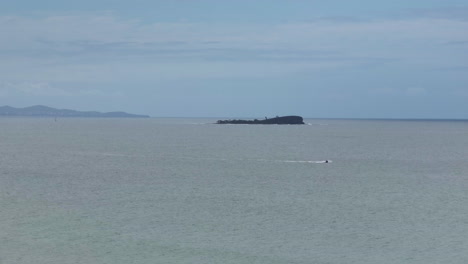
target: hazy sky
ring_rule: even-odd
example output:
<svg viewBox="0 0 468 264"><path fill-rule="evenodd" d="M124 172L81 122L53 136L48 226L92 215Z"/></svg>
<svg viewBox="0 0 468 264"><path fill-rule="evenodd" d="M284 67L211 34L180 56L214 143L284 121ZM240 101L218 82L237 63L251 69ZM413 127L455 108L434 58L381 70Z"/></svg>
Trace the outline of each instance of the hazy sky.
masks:
<svg viewBox="0 0 468 264"><path fill-rule="evenodd" d="M155 116L194 116L257 117L294 114L310 117L403 118L468 118L468 0L198 0L134 0L130 1L92 0L69 1L63 0L0 0L0 104L21 107L39 104L81 110L113 111L118 110Z"/></svg>

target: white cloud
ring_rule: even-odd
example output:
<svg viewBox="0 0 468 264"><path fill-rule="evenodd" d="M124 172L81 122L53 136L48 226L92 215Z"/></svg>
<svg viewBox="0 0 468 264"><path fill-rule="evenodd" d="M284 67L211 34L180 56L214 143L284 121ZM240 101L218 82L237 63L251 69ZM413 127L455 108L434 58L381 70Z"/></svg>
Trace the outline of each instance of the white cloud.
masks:
<svg viewBox="0 0 468 264"><path fill-rule="evenodd" d="M433 18L370 21L330 20L320 20L309 23L263 24L245 24L163 23L145 24L136 20L122 20L112 15L92 16L54 16L42 18L31 18L15 16L0 17L0 31L4 40L0 42L0 75L3 81L46 83L61 81L111 81L119 78L136 79L154 79L257 76L313 72L331 69L345 69L370 64L378 66L390 63L402 63L403 68L436 66L441 67L464 66L466 55L456 54L445 43L467 41L468 21ZM35 90L46 90L51 88L42 87Z"/></svg>
<svg viewBox="0 0 468 264"><path fill-rule="evenodd" d="M405 92L407 95L414 96L422 95L427 93L427 90L425 88L421 87L408 87Z"/></svg>
<svg viewBox="0 0 468 264"><path fill-rule="evenodd" d="M124 95L121 91L110 91L100 90L95 88L81 87L68 87L65 85L55 85L50 83L44 82L17 81L13 82L0 82L0 97L15 96L29 96L52 97L59 97L82 96L107 96L120 97Z"/></svg>
<svg viewBox="0 0 468 264"><path fill-rule="evenodd" d="M68 96L71 94L65 90L52 87L49 83L45 82L31 82L25 81L23 82L4 82L0 83L0 90L3 96L19 94L25 95L38 96L46 96L50 95L63 96Z"/></svg>
<svg viewBox="0 0 468 264"><path fill-rule="evenodd" d="M0 17L0 30L7 41L0 42L0 48L5 49L25 48L30 50L36 48L45 48L44 45L59 44L72 49L77 47L79 43L86 44L107 44L124 43L140 49L150 48L157 44L167 47L177 46L177 44L190 44L190 48L294 48L299 49L322 48L329 49L330 45L335 49L347 50L344 45L351 44L350 49L359 48L359 44L364 45L381 44L385 41L392 43L408 43L408 41L437 41L441 40L450 41L467 41L465 35L468 25L468 21L461 21L445 19L430 19L426 18L418 19L369 21L359 22L321 20L309 23L290 23L273 25L245 24L236 25L228 24L186 23L164 23L144 24L135 20L121 20L113 16L56 16L44 18L8 17Z"/></svg>

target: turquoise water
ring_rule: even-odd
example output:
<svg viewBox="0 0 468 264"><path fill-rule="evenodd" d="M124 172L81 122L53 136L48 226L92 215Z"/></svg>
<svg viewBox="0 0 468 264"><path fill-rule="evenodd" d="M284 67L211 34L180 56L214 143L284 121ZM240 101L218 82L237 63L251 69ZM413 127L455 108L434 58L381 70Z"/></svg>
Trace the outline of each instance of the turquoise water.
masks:
<svg viewBox="0 0 468 264"><path fill-rule="evenodd" d="M212 125L217 119L59 119L0 118L0 264L45 263L331 263L468 263L468 122L444 121L309 120L305 126L286 126Z"/></svg>

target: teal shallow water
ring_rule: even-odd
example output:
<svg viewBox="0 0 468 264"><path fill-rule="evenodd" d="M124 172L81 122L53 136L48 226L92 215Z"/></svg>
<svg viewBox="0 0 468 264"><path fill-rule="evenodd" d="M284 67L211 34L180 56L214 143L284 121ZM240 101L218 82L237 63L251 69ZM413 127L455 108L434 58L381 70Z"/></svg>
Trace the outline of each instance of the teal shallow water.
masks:
<svg viewBox="0 0 468 264"><path fill-rule="evenodd" d="M306 120L310 125L294 126L211 125L216 120L200 119L63 119L56 122L52 119L2 118L0 124L0 263L295 263L468 263L468 231L468 122L323 120ZM328 164L314 163L326 159L334 161Z"/></svg>

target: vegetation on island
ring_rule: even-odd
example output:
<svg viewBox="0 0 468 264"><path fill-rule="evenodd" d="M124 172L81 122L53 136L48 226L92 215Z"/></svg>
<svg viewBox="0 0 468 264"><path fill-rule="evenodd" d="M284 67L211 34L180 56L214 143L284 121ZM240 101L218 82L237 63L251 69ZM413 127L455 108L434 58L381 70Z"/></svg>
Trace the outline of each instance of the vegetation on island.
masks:
<svg viewBox="0 0 468 264"><path fill-rule="evenodd" d="M280 125L284 124L295 125L304 124L303 119L301 116L283 116L281 117L277 116L274 118L269 118L265 117L265 119L261 120L257 119L251 120L233 119L225 120L219 120L218 119L217 124L276 124Z"/></svg>

